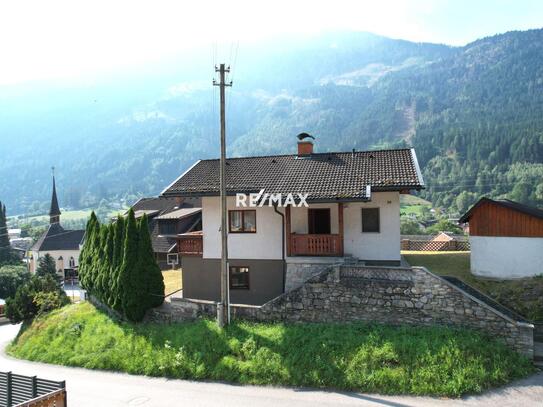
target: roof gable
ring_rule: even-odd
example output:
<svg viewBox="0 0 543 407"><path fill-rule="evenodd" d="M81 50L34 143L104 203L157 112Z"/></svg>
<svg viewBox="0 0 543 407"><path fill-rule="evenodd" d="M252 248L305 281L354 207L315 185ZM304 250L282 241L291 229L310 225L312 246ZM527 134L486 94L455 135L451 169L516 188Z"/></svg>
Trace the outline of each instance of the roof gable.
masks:
<svg viewBox="0 0 543 407"><path fill-rule="evenodd" d="M228 158L226 164L227 193L231 195L240 192L254 192L264 189L268 193L308 193L308 201L329 200L367 200L367 185L374 191L413 189L422 189L424 185L414 150L410 149L392 150L311 154L310 156L284 155L237 158ZM199 161L162 192L162 196L215 196L219 194L219 159Z"/></svg>
<svg viewBox="0 0 543 407"><path fill-rule="evenodd" d="M464 223L468 222L471 216L476 213L477 209L486 203L488 204L501 206L539 219L543 219L543 210L533 207L528 206L520 203L509 200L493 200L487 197L483 197L468 210L459 220L460 223Z"/></svg>
<svg viewBox="0 0 543 407"><path fill-rule="evenodd" d="M79 250L79 246L83 239L85 232L84 230L65 230L58 222L50 225L38 240L31 248L32 251L43 251L66 250Z"/></svg>

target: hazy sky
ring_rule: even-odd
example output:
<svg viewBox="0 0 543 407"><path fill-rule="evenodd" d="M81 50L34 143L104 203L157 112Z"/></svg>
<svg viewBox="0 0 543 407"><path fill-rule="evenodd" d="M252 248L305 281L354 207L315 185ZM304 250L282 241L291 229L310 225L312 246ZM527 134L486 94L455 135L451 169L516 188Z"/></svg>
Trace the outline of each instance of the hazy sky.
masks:
<svg viewBox="0 0 543 407"><path fill-rule="evenodd" d="M518 29L539 28L543 26L543 0L335 0L323 1L313 0L231 1L187 0L168 1L156 0L143 1L131 0L50 0L46 1L0 0L0 84L16 83L28 80L70 77L121 69L136 64L141 64L181 50L188 47L208 47L211 56L211 43L222 39L226 42L240 40L243 53L243 43L282 34L309 34L324 30L350 30L367 31L396 38L461 45L481 37ZM218 50L229 49L228 45Z"/></svg>

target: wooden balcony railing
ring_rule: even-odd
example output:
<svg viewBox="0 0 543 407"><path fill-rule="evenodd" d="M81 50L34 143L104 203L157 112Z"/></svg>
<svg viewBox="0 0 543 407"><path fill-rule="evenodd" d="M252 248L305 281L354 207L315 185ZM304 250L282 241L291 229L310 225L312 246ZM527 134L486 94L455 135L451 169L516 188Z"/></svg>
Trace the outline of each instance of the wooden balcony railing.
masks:
<svg viewBox="0 0 543 407"><path fill-rule="evenodd" d="M197 234L189 234L178 235L178 250L179 254L183 255L194 256L203 256L203 236L201 233Z"/></svg>
<svg viewBox="0 0 543 407"><path fill-rule="evenodd" d="M292 233L290 237L291 256L343 256L342 241L342 237L337 234L296 234Z"/></svg>

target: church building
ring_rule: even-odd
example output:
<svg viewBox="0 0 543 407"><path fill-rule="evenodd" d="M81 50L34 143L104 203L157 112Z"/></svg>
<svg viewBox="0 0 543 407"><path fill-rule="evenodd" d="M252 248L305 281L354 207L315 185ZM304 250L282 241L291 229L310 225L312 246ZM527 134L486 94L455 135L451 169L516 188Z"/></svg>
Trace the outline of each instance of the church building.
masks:
<svg viewBox="0 0 543 407"><path fill-rule="evenodd" d="M67 230L62 227L60 223L61 212L59 207L54 176L53 174L53 186L50 210L49 213L50 220L47 229L30 249L31 254L30 259L30 270L33 274L37 270L39 263L39 259L47 254L53 257L56 263L57 271L60 277L64 278L68 278L77 276L78 263L80 251L84 236L85 230Z"/></svg>

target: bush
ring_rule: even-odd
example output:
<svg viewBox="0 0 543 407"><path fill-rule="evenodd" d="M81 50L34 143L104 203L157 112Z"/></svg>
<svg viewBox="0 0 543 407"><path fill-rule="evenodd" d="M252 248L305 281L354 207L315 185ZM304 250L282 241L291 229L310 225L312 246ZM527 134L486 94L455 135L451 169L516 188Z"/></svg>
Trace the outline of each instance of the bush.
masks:
<svg viewBox="0 0 543 407"><path fill-rule="evenodd" d="M26 267L21 265L22 266L6 266L0 267L0 298L6 299L15 295L17 289L30 279L30 274L27 270Z"/></svg>
<svg viewBox="0 0 543 407"><path fill-rule="evenodd" d="M130 321L141 321L149 308L160 306L164 301L164 283L162 274L156 262L152 247L147 218L145 214L140 220L136 220L133 210L129 210L126 220L119 217L114 225L101 225L93 212L87 226L86 240L80 256L79 276L82 285L89 293L111 308L119 312Z"/></svg>
<svg viewBox="0 0 543 407"><path fill-rule="evenodd" d="M44 276L33 275L28 281L18 288L14 296L6 300L5 311L6 317L13 323L17 323L30 320L37 315L65 305L70 302L64 291L58 287L58 281L53 277L48 275Z"/></svg>

